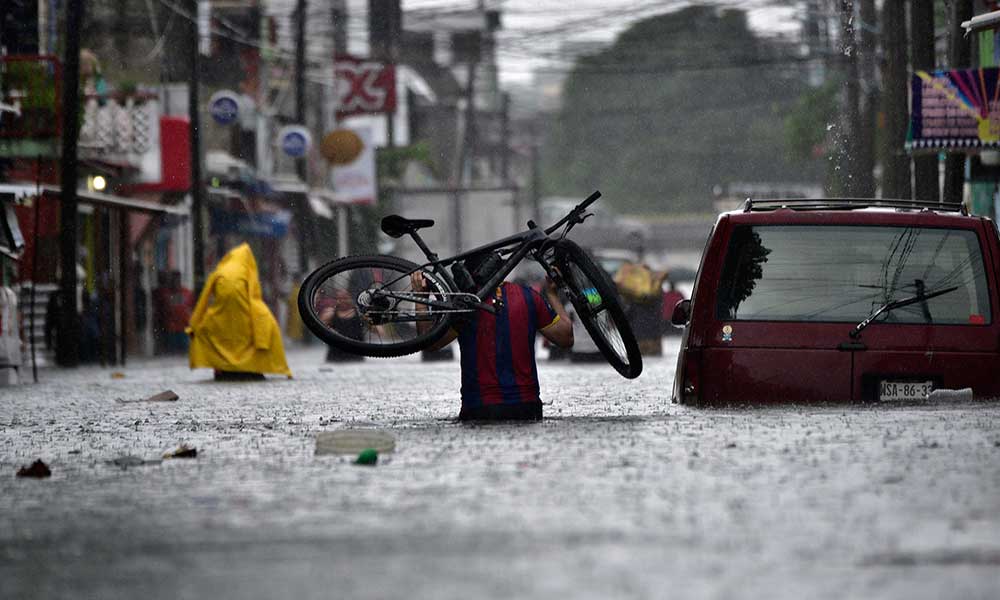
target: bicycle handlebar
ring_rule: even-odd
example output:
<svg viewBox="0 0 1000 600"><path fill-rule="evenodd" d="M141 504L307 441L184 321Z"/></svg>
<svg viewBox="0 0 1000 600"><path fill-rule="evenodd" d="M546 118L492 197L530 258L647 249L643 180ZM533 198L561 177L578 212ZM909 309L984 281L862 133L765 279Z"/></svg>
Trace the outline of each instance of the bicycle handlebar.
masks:
<svg viewBox="0 0 1000 600"><path fill-rule="evenodd" d="M545 229L545 233L549 235L551 234L571 219L577 218L587 207L601 197L601 192L596 190L582 202L573 209L565 216L556 223L548 228Z"/></svg>

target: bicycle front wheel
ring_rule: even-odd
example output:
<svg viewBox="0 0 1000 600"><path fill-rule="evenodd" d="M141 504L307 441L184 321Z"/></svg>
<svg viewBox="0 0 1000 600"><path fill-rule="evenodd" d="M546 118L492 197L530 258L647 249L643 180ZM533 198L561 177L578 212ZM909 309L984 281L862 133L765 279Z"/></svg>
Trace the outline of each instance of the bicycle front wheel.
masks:
<svg viewBox="0 0 1000 600"><path fill-rule="evenodd" d="M578 316L597 347L608 362L623 376L630 379L638 377L642 371L642 358L636 339L622 307L615 287L606 273L590 257L583 249L570 240L562 240L554 247L554 261L561 274L570 299Z"/></svg>
<svg viewBox="0 0 1000 600"><path fill-rule="evenodd" d="M391 256L354 256L334 260L311 273L302 284L298 297L298 309L305 325L324 342L350 353L373 357L390 357L406 355L429 347L447 332L453 314L428 303L448 301L452 291L440 278L411 262ZM413 291L410 274L418 271L422 273L429 289L424 292Z"/></svg>

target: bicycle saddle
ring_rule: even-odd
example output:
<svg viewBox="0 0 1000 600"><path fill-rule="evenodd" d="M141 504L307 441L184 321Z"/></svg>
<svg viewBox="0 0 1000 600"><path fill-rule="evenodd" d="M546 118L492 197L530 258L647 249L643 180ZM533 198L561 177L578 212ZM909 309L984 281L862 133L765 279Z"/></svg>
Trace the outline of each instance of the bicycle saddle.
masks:
<svg viewBox="0 0 1000 600"><path fill-rule="evenodd" d="M381 221L381 228L384 233L394 238L398 238L404 235L412 233L422 228L430 227L434 225L434 221L427 219L408 219L398 215L390 215L385 217Z"/></svg>

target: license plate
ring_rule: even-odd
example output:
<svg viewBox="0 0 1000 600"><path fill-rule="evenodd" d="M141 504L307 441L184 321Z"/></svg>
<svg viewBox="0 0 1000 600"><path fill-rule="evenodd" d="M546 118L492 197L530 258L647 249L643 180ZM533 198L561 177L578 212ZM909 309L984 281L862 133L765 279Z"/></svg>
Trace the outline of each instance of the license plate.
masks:
<svg viewBox="0 0 1000 600"><path fill-rule="evenodd" d="M890 381L884 380L880 382L879 393L879 401L896 401L925 400L933 389L933 381Z"/></svg>

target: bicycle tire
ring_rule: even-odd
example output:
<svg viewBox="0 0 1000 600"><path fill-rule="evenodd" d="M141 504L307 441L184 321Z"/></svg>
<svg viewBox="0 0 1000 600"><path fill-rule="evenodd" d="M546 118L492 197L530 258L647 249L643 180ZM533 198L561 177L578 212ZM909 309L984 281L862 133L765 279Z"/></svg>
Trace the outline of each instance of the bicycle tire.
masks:
<svg viewBox="0 0 1000 600"><path fill-rule="evenodd" d="M564 286L569 292L569 297L579 318L601 353L612 367L626 378L633 379L640 375L643 367L641 353L634 334L621 305L616 288L608 275L585 251L572 241L563 239L554 246L554 261L562 276Z"/></svg>
<svg viewBox="0 0 1000 600"><path fill-rule="evenodd" d="M420 270L419 265L400 258L382 255L359 255L334 260L316 269L303 281L297 299L298 309L303 322L310 331L326 343L347 352L364 356L385 358L411 354L427 348L440 339L447 332L452 320L452 314L441 314L428 331L420 333L414 325L415 336L387 342L379 332L378 341L365 341L365 327L369 327L367 339L373 340L372 331L384 326L402 327L401 323L393 323L390 319L376 324L361 315L365 314L360 303L361 294L372 289L378 282L375 273L392 272L404 286L409 286L409 273ZM343 321L361 326L361 338L354 337L324 322L318 311L320 303L326 301L328 305L331 298L335 302L351 302L356 316ZM423 271L430 291L444 294L452 292L445 282L431 273ZM372 283L362 279L352 284L351 277L357 278L356 273L364 273L369 268L374 277ZM346 281L335 279L347 273ZM344 290L343 285L352 286Z"/></svg>

